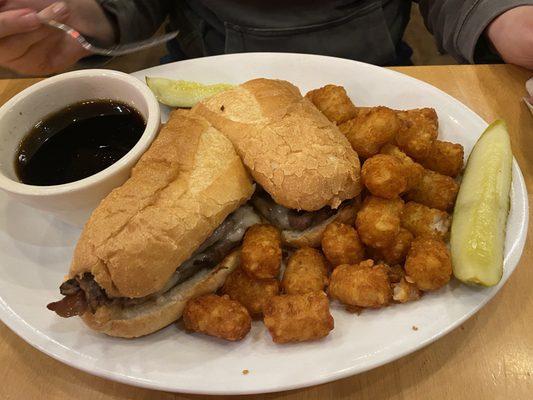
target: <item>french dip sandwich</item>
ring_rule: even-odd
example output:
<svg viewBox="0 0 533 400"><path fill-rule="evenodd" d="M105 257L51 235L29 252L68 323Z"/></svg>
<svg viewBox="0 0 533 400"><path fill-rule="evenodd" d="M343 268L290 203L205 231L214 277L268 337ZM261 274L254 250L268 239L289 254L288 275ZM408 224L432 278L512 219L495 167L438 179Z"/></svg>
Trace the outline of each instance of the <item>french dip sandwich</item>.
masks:
<svg viewBox="0 0 533 400"><path fill-rule="evenodd" d="M179 319L188 300L209 292L215 292L240 262L238 248L247 229L256 223L269 222L281 230L284 243L293 247L318 246L325 228L330 221L353 222L358 206L360 162L357 155L341 132L288 82L264 79L257 79L203 101L190 111L174 111L155 141L133 169L130 179L109 194L95 210L86 225L77 244L68 277L60 288L63 299L47 306L62 317L80 316L89 327L112 336L131 338L153 333ZM255 190L250 174L257 183Z"/></svg>
<svg viewBox="0 0 533 400"><path fill-rule="evenodd" d="M60 291L65 297L60 301L49 304L48 308L63 317L81 316L89 327L112 336L131 338L146 335L162 328L179 319L187 300L217 290L224 282L226 277L240 262L236 251L247 228L261 221L251 206L244 205L254 193L252 181L230 141L204 119L187 111L175 111L154 142L133 169L130 179L109 194L95 210L86 225L77 244L67 279L61 286Z"/></svg>
<svg viewBox="0 0 533 400"><path fill-rule="evenodd" d="M256 191L251 202L264 219L281 229L284 243L292 247L318 246L325 227L334 220L342 222L353 222L358 206L358 196L361 190L360 177L360 163L357 155L344 135L307 99L302 96L298 88L286 81L266 79L256 79L216 95L196 105L192 112L202 116L229 138L256 182L260 185Z"/></svg>

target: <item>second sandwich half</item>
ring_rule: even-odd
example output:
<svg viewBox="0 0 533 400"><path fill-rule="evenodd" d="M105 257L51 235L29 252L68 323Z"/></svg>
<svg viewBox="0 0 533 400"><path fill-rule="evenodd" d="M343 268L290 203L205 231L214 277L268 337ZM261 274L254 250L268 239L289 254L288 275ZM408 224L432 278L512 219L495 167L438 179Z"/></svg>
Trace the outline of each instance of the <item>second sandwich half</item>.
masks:
<svg viewBox="0 0 533 400"><path fill-rule="evenodd" d="M297 87L287 81L259 78L244 83L236 88L222 92L194 106L193 112L200 114L230 139L259 187L251 201L263 218L280 229L284 244L292 247L319 246L324 229L331 221L350 222L354 220L358 205L358 196L361 190L359 158L347 139L308 99L303 97Z"/></svg>

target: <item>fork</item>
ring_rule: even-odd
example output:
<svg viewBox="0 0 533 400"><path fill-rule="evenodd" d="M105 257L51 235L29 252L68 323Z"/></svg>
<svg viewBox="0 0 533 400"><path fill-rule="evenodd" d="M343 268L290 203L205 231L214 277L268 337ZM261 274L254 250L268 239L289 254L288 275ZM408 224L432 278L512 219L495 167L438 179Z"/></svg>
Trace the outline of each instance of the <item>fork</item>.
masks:
<svg viewBox="0 0 533 400"><path fill-rule="evenodd" d="M175 38L179 33L179 31L175 31L159 36L144 40L121 45L117 45L107 48L99 47L90 43L81 33L67 25L53 20L40 19L42 23L62 31L75 40L86 50L94 54L106 56L116 56L128 54L152 47Z"/></svg>

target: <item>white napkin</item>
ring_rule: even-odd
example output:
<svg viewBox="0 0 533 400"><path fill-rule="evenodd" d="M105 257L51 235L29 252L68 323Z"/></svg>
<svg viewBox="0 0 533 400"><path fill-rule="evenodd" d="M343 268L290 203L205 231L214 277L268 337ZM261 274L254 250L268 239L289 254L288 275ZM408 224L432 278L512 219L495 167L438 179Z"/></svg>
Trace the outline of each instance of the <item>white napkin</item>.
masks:
<svg viewBox="0 0 533 400"><path fill-rule="evenodd" d="M529 108L533 115L533 78L530 78L526 83L526 89L528 94L525 98L524 96L524 101Z"/></svg>

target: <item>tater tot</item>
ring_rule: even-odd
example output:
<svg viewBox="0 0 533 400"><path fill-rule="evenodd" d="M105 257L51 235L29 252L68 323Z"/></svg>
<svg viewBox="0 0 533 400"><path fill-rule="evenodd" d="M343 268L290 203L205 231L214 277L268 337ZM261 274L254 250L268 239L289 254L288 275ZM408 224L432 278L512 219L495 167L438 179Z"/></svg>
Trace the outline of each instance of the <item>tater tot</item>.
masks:
<svg viewBox="0 0 533 400"><path fill-rule="evenodd" d="M342 86L331 85L327 85L321 88L313 90L307 93L305 97L309 99L329 120L339 125L355 117L356 115L356 108L348 96L345 90Z"/></svg>
<svg viewBox="0 0 533 400"><path fill-rule="evenodd" d="M399 264L403 263L406 257L413 239L414 238L412 233L406 229L400 228L399 232L390 245L384 248L380 249L376 249L373 254L375 258L386 263L390 265Z"/></svg>
<svg viewBox="0 0 533 400"><path fill-rule="evenodd" d="M400 217L404 202L400 199L384 199L373 196L366 197L360 210L357 215L355 224L361 241L368 246L375 248L384 248L390 245L398 234L400 230Z"/></svg>
<svg viewBox="0 0 533 400"><path fill-rule="evenodd" d="M272 225L264 224L258 224L249 228L244 236L241 253L241 261L243 270L253 277L259 279L275 278L279 273L282 255L281 246L281 238L279 230Z"/></svg>
<svg viewBox="0 0 533 400"><path fill-rule="evenodd" d="M382 268L387 274L391 283L398 283L402 280L401 279L405 277L405 272L402 266L398 264L395 265L379 264L374 268Z"/></svg>
<svg viewBox="0 0 533 400"><path fill-rule="evenodd" d="M393 141L400 129L402 123L394 111L386 107L373 107L371 108L359 108L356 117L340 125L339 128L346 136L353 148L361 158L368 158L377 154L384 145Z"/></svg>
<svg viewBox="0 0 533 400"><path fill-rule="evenodd" d="M403 209L401 219L401 225L415 236L428 236L443 240L447 239L451 223L451 219L450 215L443 211L425 206L415 202L407 202Z"/></svg>
<svg viewBox="0 0 533 400"><path fill-rule="evenodd" d="M405 172L401 160L394 156L382 154L378 154L364 161L361 172L362 181L365 186L373 195L389 199L395 198L407 189L407 181Z"/></svg>
<svg viewBox="0 0 533 400"><path fill-rule="evenodd" d="M241 340L247 335L251 328L251 318L245 307L238 302L230 299L229 296L218 296L214 294L207 294L188 301L183 312L183 317L184 325L187 330L201 333L231 341L236 341Z"/></svg>
<svg viewBox="0 0 533 400"><path fill-rule="evenodd" d="M332 298L337 300L346 305L351 306L367 308L379 308L388 305L392 297L392 291L388 275L384 268L380 267L373 267L373 260L367 260L357 265L352 265L344 264L337 267L333 272L330 278L329 294Z"/></svg>
<svg viewBox="0 0 533 400"><path fill-rule="evenodd" d="M274 342L277 343L300 342L314 340L327 336L334 327L334 321L329 310L329 299L323 291L300 294L289 294L274 296L264 309L264 322L270 333Z"/></svg>
<svg viewBox="0 0 533 400"><path fill-rule="evenodd" d="M413 283L408 283L404 277L398 282L393 284L393 300L400 303L404 303L417 300L420 298L420 292L417 286Z"/></svg>
<svg viewBox="0 0 533 400"><path fill-rule="evenodd" d="M462 145L439 140L435 140L432 145L430 150L427 156L420 160L420 163L426 168L447 176L456 177L461 171L463 167L464 150Z"/></svg>
<svg viewBox="0 0 533 400"><path fill-rule="evenodd" d="M421 179L423 175L424 171L424 167L415 161L396 146L392 144L386 144L380 151L381 154L385 154L389 155L394 156L401 160L404 170L404 174L407 181L407 186L406 191L416 186Z"/></svg>
<svg viewBox="0 0 533 400"><path fill-rule="evenodd" d="M402 266L398 264L394 265L384 264L381 262L377 262L377 265L374 266L375 269L379 269L384 270L388 277L389 277L389 281L391 284L400 282L405 275L405 271L404 271ZM375 265L376 264L376 260L373 260Z"/></svg>
<svg viewBox="0 0 533 400"><path fill-rule="evenodd" d="M452 208L455 202L459 188L459 184L452 178L426 169L420 181L417 186L409 190L406 194L406 199L412 201L420 203L429 207L441 210L446 211Z"/></svg>
<svg viewBox="0 0 533 400"><path fill-rule="evenodd" d="M265 304L269 301L271 297L279 293L279 282L275 279L253 279L240 268L236 268L227 278L222 289L222 293L229 295L231 299L236 300L244 306L252 316L258 316L262 314Z"/></svg>
<svg viewBox="0 0 533 400"><path fill-rule="evenodd" d="M433 141L438 137L438 119L435 110L431 108L424 108L396 112L398 116L403 123L402 127L396 136L396 144L406 153L417 160L425 158L429 154Z"/></svg>
<svg viewBox="0 0 533 400"><path fill-rule="evenodd" d="M281 285L285 294L299 294L317 291L323 291L328 282L328 271L326 261L322 255L318 250L308 247L297 249L289 258L284 273Z"/></svg>
<svg viewBox="0 0 533 400"><path fill-rule="evenodd" d="M351 226L337 222L333 222L328 225L324 232L321 244L325 257L333 267L342 264L356 264L360 262L364 259L365 251L362 243L356 230Z"/></svg>
<svg viewBox="0 0 533 400"><path fill-rule="evenodd" d="M436 290L446 285L450 280L452 273L452 268L449 250L444 241L426 237L418 237L413 241L405 263L406 279L408 282L415 283L420 290L425 291Z"/></svg>

